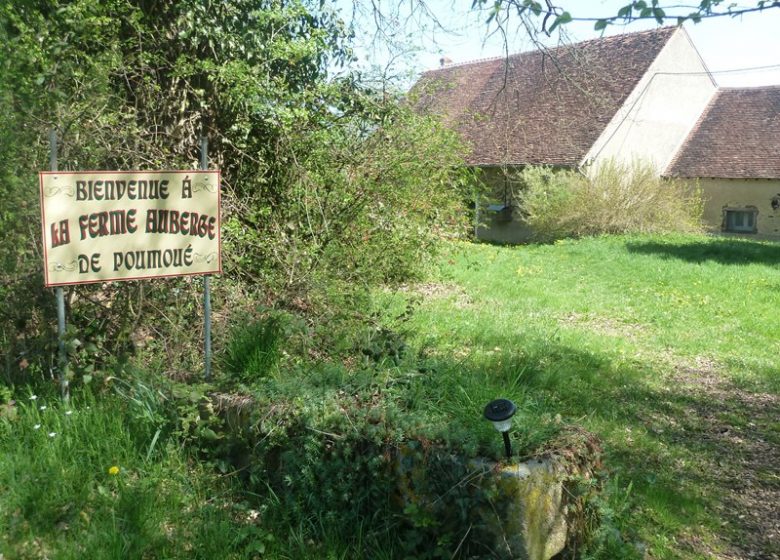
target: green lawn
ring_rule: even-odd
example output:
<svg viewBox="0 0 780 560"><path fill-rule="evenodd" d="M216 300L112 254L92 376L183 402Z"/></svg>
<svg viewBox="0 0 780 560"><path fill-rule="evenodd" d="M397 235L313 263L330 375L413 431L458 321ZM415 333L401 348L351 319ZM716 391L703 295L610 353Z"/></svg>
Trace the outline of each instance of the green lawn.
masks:
<svg viewBox="0 0 780 560"><path fill-rule="evenodd" d="M452 245L430 282L387 297L383 303L392 310L411 300L418 306L411 318L400 324L422 355L457 380L462 398L442 397L454 416L460 406L477 414L479 404L498 395L520 402L519 428L541 425L556 415L584 426L604 439L607 465L615 482L613 494L631 505L616 521L637 543L637 548L648 547L652 558L710 558L749 552L763 558L780 553L777 525L780 490L780 398L780 245L702 236L608 237L517 247L463 244Z"/></svg>
<svg viewBox="0 0 780 560"><path fill-rule="evenodd" d="M548 443L565 425L581 425L601 438L608 477L599 511L604 523L588 556L603 559L773 558L780 555L780 369L780 245L698 236L600 238L516 247L460 243L449 244L430 278L416 285L376 293L375 324L361 344L387 352L376 361L352 348L347 367L292 355L252 381L254 425L260 435L242 452L245 464L227 464L218 453L236 443L199 421L203 394L217 387L169 383L156 371L134 380L132 371L117 372L94 391L80 390L68 406L16 387L17 404L0 410L0 558L409 558L433 549L426 540L437 531L403 533L401 515L379 507L389 492L373 475L386 475L384 450L418 436L468 455L502 457L502 441L481 415L485 403L498 396L514 399L519 408L512 433L514 452L522 458ZM440 556L450 558L462 535L442 543ZM408 542L409 535L424 539L418 544Z"/></svg>
<svg viewBox="0 0 780 560"><path fill-rule="evenodd" d="M30 394L14 407L12 416L0 416L0 556L7 560L80 559L110 560L151 558L248 559L269 535L247 520L251 511L228 479L219 479L208 467L189 461L189 454L169 440L165 446L140 410L152 400L132 406L106 395L99 400L83 396L68 404ZM147 407L145 413L157 412Z"/></svg>

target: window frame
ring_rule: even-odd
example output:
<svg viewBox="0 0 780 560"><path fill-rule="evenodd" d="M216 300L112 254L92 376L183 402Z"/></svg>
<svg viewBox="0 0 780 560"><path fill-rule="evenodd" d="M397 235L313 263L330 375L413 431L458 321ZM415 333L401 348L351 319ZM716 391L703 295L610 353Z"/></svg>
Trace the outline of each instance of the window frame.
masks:
<svg viewBox="0 0 780 560"><path fill-rule="evenodd" d="M723 214L722 231L727 233L740 234L756 234L758 230L758 208L754 206L747 206L743 207L723 207ZM753 222L740 229L732 229L730 226L730 222L729 218L730 214L744 214L746 218L748 215Z"/></svg>

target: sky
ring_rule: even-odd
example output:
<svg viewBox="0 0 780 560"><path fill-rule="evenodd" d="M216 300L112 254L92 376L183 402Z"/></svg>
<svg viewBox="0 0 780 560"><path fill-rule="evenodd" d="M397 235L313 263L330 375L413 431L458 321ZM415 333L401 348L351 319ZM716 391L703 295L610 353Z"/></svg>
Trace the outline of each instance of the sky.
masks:
<svg viewBox="0 0 780 560"><path fill-rule="evenodd" d="M526 33L513 24L507 28L506 40L498 33L491 34L485 24L486 15L470 11L471 0L426 0L430 15L417 11L395 37L404 55L393 58L386 49L371 46L375 27L367 9L357 29L359 65L380 67L389 73L406 74L409 84L419 72L439 67L440 58L447 57L456 63L519 52L535 48ZM749 14L735 18L725 17L706 19L696 25L689 21L685 26L694 44L719 85L725 87L743 87L780 84L780 7ZM599 17L613 15L630 0L555 0L555 4L563 7L575 17ZM571 22L564 27L569 41L573 42L601 37L603 32L593 30L593 22ZM657 28L655 21L637 21L629 24L609 26L604 34L609 35ZM562 40L556 32L547 42L552 46ZM440 25L434 24L430 14L437 18ZM419 2L419 0L397 0L401 2ZM744 69L773 66L751 71ZM667 24L677 23L673 18ZM391 6L391 0L384 5Z"/></svg>

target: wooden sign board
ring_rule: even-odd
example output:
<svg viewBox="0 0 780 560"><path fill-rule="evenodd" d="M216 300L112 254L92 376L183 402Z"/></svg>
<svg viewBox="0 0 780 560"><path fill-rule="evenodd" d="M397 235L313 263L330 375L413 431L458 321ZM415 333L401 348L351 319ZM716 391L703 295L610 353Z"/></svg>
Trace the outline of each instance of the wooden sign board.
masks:
<svg viewBox="0 0 780 560"><path fill-rule="evenodd" d="M182 171L121 172L116 171L64 172L40 172L40 185L45 281L47 287L76 284L190 275L221 274L220 213L220 175L218 171Z"/></svg>

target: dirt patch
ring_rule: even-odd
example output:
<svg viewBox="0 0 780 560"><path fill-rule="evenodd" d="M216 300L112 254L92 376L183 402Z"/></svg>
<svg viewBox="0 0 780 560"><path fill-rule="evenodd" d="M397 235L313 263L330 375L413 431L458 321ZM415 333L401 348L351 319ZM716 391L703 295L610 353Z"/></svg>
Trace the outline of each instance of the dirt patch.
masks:
<svg viewBox="0 0 780 560"><path fill-rule="evenodd" d="M623 322L612 318L572 312L564 315L557 319L560 324L588 330L604 336L625 338L633 341L646 332L643 325Z"/></svg>
<svg viewBox="0 0 780 560"><path fill-rule="evenodd" d="M712 557L732 560L780 560L780 395L749 391L736 386L723 375L718 373L716 364L702 358L693 367L679 366L670 380L677 384L674 391L686 400L686 415L666 423L678 440L682 438L704 449L714 460L709 463L709 472L698 473L723 491L723 498L717 506L719 518L724 519L723 538L725 549L715 554L705 549L696 551ZM696 540L686 543L693 546Z"/></svg>
<svg viewBox="0 0 780 560"><path fill-rule="evenodd" d="M414 294L420 296L423 300L452 299L456 308L464 308L472 305L473 301L463 288L455 284L437 283L429 283L405 284L398 288L399 292Z"/></svg>

